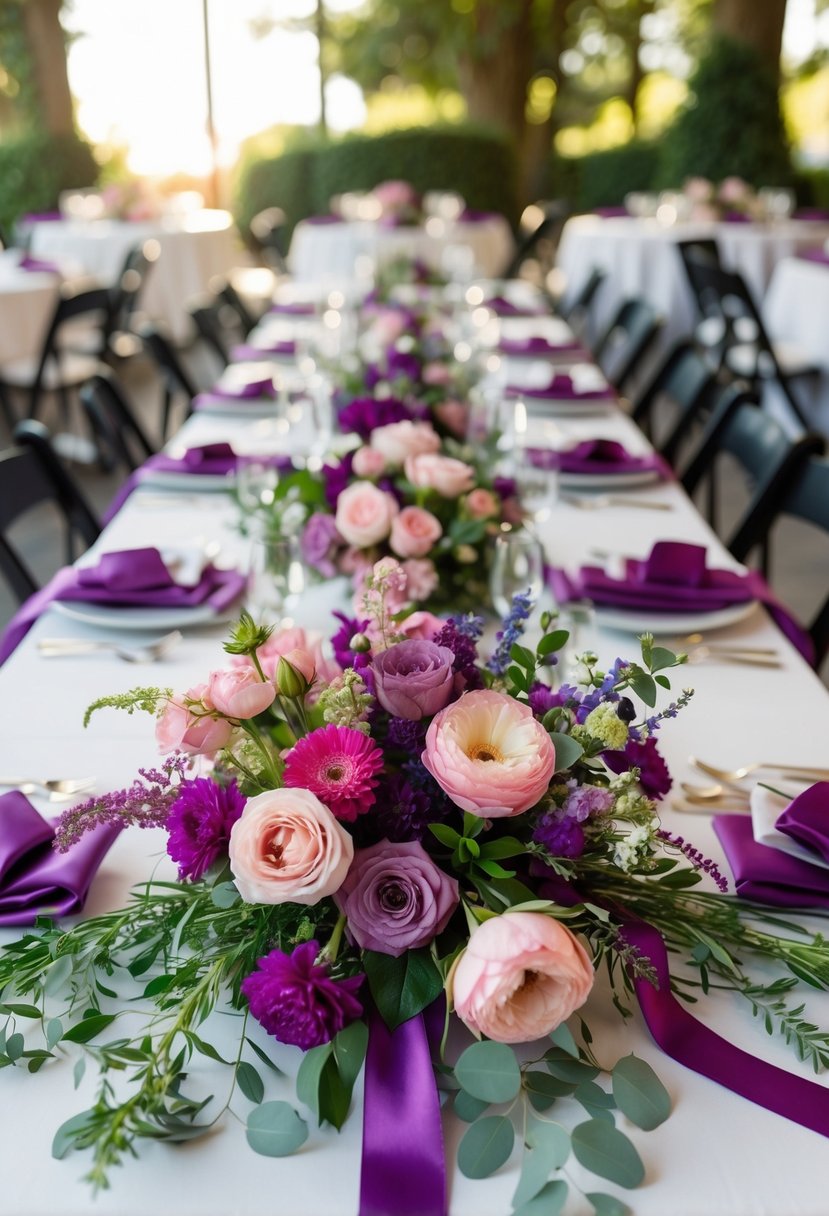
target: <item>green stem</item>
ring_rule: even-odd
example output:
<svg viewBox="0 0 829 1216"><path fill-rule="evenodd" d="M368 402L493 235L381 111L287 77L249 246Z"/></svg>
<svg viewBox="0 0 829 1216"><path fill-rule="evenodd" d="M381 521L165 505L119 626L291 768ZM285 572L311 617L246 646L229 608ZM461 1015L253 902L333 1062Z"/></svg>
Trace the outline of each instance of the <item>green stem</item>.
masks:
<svg viewBox="0 0 829 1216"><path fill-rule="evenodd" d="M322 951L320 957L331 963L335 962L339 952L346 922L346 918L345 914L341 914L338 919L333 930L329 941Z"/></svg>

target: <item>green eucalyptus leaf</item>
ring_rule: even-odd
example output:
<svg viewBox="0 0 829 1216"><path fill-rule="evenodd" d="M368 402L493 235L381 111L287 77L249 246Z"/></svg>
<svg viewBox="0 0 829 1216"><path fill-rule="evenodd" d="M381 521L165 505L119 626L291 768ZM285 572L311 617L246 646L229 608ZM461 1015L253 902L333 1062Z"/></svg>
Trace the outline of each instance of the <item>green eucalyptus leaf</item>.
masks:
<svg viewBox="0 0 829 1216"><path fill-rule="evenodd" d="M644 1166L635 1147L627 1137L616 1128L600 1120L593 1119L578 1125L571 1131L573 1151L580 1164L593 1173L627 1188L637 1187L644 1179Z"/></svg>
<svg viewBox="0 0 829 1216"><path fill-rule="evenodd" d="M46 995L55 995L61 990L73 972L73 960L71 956L63 955L57 959L49 968L46 974L44 985L44 991Z"/></svg>
<svg viewBox="0 0 829 1216"><path fill-rule="evenodd" d="M475 1097L462 1089L456 1092L454 1100L454 1111L458 1118L467 1123L472 1123L477 1119L487 1110L490 1103Z"/></svg>
<svg viewBox="0 0 829 1216"><path fill-rule="evenodd" d="M11 1014L27 1019L40 1019L41 1015L41 1011L36 1005L25 1003L12 1003L4 1002L0 1008L0 1012Z"/></svg>
<svg viewBox="0 0 829 1216"><path fill-rule="evenodd" d="M554 1103L557 1098L567 1096L573 1093L577 1084L556 1078L538 1070L527 1070L524 1075L524 1085L534 1109L541 1111L545 1110Z"/></svg>
<svg viewBox="0 0 829 1216"><path fill-rule="evenodd" d="M333 1054L333 1043L330 1042L309 1050L305 1053L300 1064L296 1080L296 1091L298 1100L308 1107L320 1121L319 1088L322 1071L328 1059Z"/></svg>
<svg viewBox="0 0 829 1216"><path fill-rule="evenodd" d="M56 1131L52 1144L52 1157L59 1160L65 1157L68 1152L74 1149L76 1137L87 1128L94 1111L88 1110L73 1116L64 1122Z"/></svg>
<svg viewBox="0 0 829 1216"><path fill-rule="evenodd" d="M594 1210L595 1216L630 1216L630 1210L628 1206L613 1196L599 1192L586 1192L585 1197L591 1204Z"/></svg>
<svg viewBox="0 0 829 1216"><path fill-rule="evenodd" d="M86 1058L83 1056L79 1056L75 1063L73 1070L73 1078L74 1088L77 1089L82 1081L86 1068Z"/></svg>
<svg viewBox="0 0 829 1216"><path fill-rule="evenodd" d="M114 1015L96 1013L81 1020L64 1033L63 1038L65 1042L72 1042L82 1044L89 1042L105 1029L115 1020Z"/></svg>
<svg viewBox="0 0 829 1216"><path fill-rule="evenodd" d="M363 1021L357 1020L338 1033L333 1042L334 1055L343 1084L351 1091L362 1068L368 1045L368 1027Z"/></svg>
<svg viewBox="0 0 829 1216"><path fill-rule="evenodd" d="M633 690L649 708L655 707L657 696L657 687L653 677L640 669L637 669L631 677L630 684Z"/></svg>
<svg viewBox="0 0 829 1216"><path fill-rule="evenodd" d="M579 1055L578 1048L572 1033L566 1023L561 1023L549 1036L552 1042L572 1057L578 1059Z"/></svg>
<svg viewBox="0 0 829 1216"><path fill-rule="evenodd" d="M482 1179L488 1177L507 1161L513 1150L515 1134L512 1122L504 1116L487 1116L472 1124L466 1132L459 1145L457 1159L459 1170L469 1179Z"/></svg>
<svg viewBox="0 0 829 1216"><path fill-rule="evenodd" d="M557 1216L562 1210L567 1199L569 1191L567 1183L560 1179L556 1179L545 1184L537 1194L519 1207L515 1208L513 1216Z"/></svg>
<svg viewBox="0 0 829 1216"><path fill-rule="evenodd" d="M455 1067L455 1075L458 1082L467 1093L488 1103L510 1102L518 1093L521 1086L521 1074L514 1051L507 1044L484 1041L473 1044L462 1053Z"/></svg>
<svg viewBox="0 0 829 1216"><path fill-rule="evenodd" d="M308 1125L290 1105L283 1101L270 1101L254 1108L248 1115L246 1137L249 1145L258 1154L273 1157L289 1156L304 1144L308 1137Z"/></svg>
<svg viewBox="0 0 829 1216"><path fill-rule="evenodd" d="M670 1115L671 1105L670 1097L664 1086L648 1063L631 1054L618 1061L612 1072L613 1095L621 1111L635 1124L644 1130L650 1131L660 1125Z"/></svg>
<svg viewBox="0 0 829 1216"><path fill-rule="evenodd" d="M47 1023L45 1031L46 1041L49 1048L53 1047L59 1042L63 1035L63 1022L58 1018L53 1018Z"/></svg>
<svg viewBox="0 0 829 1216"><path fill-rule="evenodd" d="M571 1149L570 1138L565 1129L557 1124L540 1122L533 1119L526 1136L527 1144L523 1159L520 1179L512 1200L514 1207L518 1208L534 1197L544 1186L551 1172L563 1166L569 1157Z"/></svg>
<svg viewBox="0 0 829 1216"><path fill-rule="evenodd" d="M570 636L569 631L562 629L558 629L544 635L537 647L537 655L541 658L561 649L567 642Z"/></svg>
<svg viewBox="0 0 829 1216"><path fill-rule="evenodd" d="M518 643L514 643L510 650L510 659L528 672L534 673L536 665L536 658L532 651Z"/></svg>
<svg viewBox="0 0 829 1216"><path fill-rule="evenodd" d="M569 735L558 732L550 732L550 736L555 748L555 773L561 772L570 769L583 755L582 745Z"/></svg>
<svg viewBox="0 0 829 1216"><path fill-rule="evenodd" d="M211 898L214 905L218 908L223 909L227 909L233 906L241 899L238 890L233 882L228 882L217 883L212 889L211 894Z"/></svg>
<svg viewBox="0 0 829 1216"><path fill-rule="evenodd" d="M408 951L398 958L372 951L364 951L363 962L372 996L379 1011L389 1029L394 1029L420 1012L439 996L443 988L443 980L427 948Z"/></svg>
<svg viewBox="0 0 829 1216"><path fill-rule="evenodd" d="M261 1077L255 1067L247 1061L241 1061L238 1067L236 1075L236 1080L239 1088L246 1098L255 1104L261 1103L264 1097L264 1084Z"/></svg>
<svg viewBox="0 0 829 1216"><path fill-rule="evenodd" d="M14 1062L22 1057L25 1047L25 1042L23 1034L16 1032L9 1036L6 1043L5 1052L9 1059Z"/></svg>
<svg viewBox="0 0 829 1216"><path fill-rule="evenodd" d="M553 1077L565 1082L571 1083L575 1086L585 1081L592 1081L599 1073L599 1069L584 1061L575 1059L560 1048L554 1048L545 1053L544 1059L546 1067Z"/></svg>

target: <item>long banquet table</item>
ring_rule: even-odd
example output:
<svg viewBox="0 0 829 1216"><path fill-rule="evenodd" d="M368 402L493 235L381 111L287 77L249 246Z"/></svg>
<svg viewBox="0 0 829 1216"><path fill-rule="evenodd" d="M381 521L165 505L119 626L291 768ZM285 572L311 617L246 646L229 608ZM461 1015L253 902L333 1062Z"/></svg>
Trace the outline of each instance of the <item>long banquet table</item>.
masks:
<svg viewBox="0 0 829 1216"><path fill-rule="evenodd" d="M91 1205L81 1156L55 1161L49 1150L56 1127L94 1099L93 1068L73 1091L71 1062L64 1061L32 1077L14 1067L0 1072L1 1216L148 1216L357 1216L362 1092L358 1082L354 1114L341 1134L315 1128L298 1156L275 1160L253 1154L246 1144L243 1123L229 1118L218 1133L180 1148L144 1143L140 1161L130 1160L112 1176L112 1187ZM639 1216L826 1216L829 1141L757 1106L672 1062L651 1041L638 1014L624 1023L611 1006L601 977L584 1011L599 1057L609 1065L631 1051L651 1062L671 1093L674 1114L649 1135L622 1121L646 1163L646 1182L629 1194L609 1183L600 1188L621 1196ZM87 627L48 611L0 671L1 768L46 775L95 774L99 791L125 786L154 756L151 721L106 711L82 731L83 710L94 698L147 682L185 688L222 663L222 625L192 631L164 663L140 669L106 655L48 661L37 653L37 640L46 636L88 636ZM797 764L820 763L829 728L829 693L759 608L723 636L778 649L783 661L779 671L705 663L681 672L674 686L695 685L692 704L663 729L661 743L677 781L696 779L687 759L692 753L726 766L768 757ZM666 483L646 490L673 508L666 513L625 507L587 512L559 502L542 532L550 561L579 565L593 549L644 554L656 538L703 542L717 564L735 564L676 484ZM236 509L229 493L181 493L174 509L158 500L158 486L135 491L107 528L97 550L192 541L197 535L220 541L223 557L244 562L247 548L236 529ZM86 910L89 915L117 907L147 875L173 876L161 833L123 832L98 873ZM808 1078L809 1071L778 1038L770 1038L735 995L711 992L693 1008L697 1017L754 1055ZM514 1160L485 1182L470 1182L450 1166L463 1127L452 1114L444 1114L452 1216L504 1216L519 1175ZM173 442L176 447L224 437L249 450L269 434L268 423L233 415L232 403L225 414L194 414ZM555 420L559 431L572 438L601 434L642 452L647 444L627 416L614 407L608 413ZM716 859L722 856L707 815L680 815L665 804L664 822ZM636 652L634 638L593 626L579 639L606 663ZM227 1088L221 1068L196 1056L188 1087L222 1096ZM330 584L303 600L298 616L304 625L324 627L324 607L338 591ZM291 1077L299 1065L299 1050L275 1044L257 1026L252 1033ZM268 1074L265 1098L295 1101L291 1080ZM807 1013L829 1024L829 996L806 990ZM225 1052L227 1018L220 1013L204 1028L204 1036ZM592 1209L584 1198L571 1199L566 1213L584 1216ZM567 1171L574 1182L595 1190L574 1163ZM548 423L533 419L529 430L542 439ZM233 1104L244 1118L249 1104L239 1096ZM135 634L112 633L112 639L135 642ZM576 1109L562 1117L580 1122Z"/></svg>

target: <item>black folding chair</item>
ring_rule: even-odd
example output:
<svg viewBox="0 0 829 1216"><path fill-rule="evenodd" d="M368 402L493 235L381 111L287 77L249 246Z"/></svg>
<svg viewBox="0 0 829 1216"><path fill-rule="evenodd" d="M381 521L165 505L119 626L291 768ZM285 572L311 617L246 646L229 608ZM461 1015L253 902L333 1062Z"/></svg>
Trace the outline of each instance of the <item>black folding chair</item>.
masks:
<svg viewBox="0 0 829 1216"><path fill-rule="evenodd" d="M80 389L80 399L99 447L109 458L110 462L133 471L149 457L154 454L155 449L136 416L121 386L112 372L104 368Z"/></svg>
<svg viewBox="0 0 829 1216"><path fill-rule="evenodd" d="M623 301L610 323L600 338L594 351L595 358L608 380L621 392L634 374L651 347L659 331L661 323L654 309L645 300L633 298Z"/></svg>
<svg viewBox="0 0 829 1216"><path fill-rule="evenodd" d="M256 214L250 222L250 232L254 241L267 265L278 274L286 274L287 240L287 218L284 211L277 207L270 207Z"/></svg>
<svg viewBox="0 0 829 1216"><path fill-rule="evenodd" d="M228 280L211 281L211 289L222 299L229 309L233 311L245 338L258 322L259 318L255 317L235 286Z"/></svg>
<svg viewBox="0 0 829 1216"><path fill-rule="evenodd" d="M651 439L657 449L670 464L675 465L679 449L696 422L707 417L719 400L726 387L720 382L716 371L704 353L691 341L679 341L667 354L635 399L632 409L632 417ZM673 415L669 423L663 416L667 406ZM661 435L655 437L657 424Z"/></svg>
<svg viewBox="0 0 829 1216"><path fill-rule="evenodd" d="M160 255L160 245L156 239L148 239L128 252L117 283L110 291L110 311L107 330L107 352L118 359L125 359L140 353L143 348L140 339L134 330L137 310L149 274Z"/></svg>
<svg viewBox="0 0 829 1216"><path fill-rule="evenodd" d="M729 389L708 421L696 452L682 475L682 485L691 495L705 478L709 478L709 487L714 484L717 456L727 452L740 466L746 478L750 493L749 502L725 543L734 556L742 560L751 549L760 546L762 572L768 576L770 559L768 534L782 495L789 489L811 455L821 455L825 449L823 437L805 432L793 436L783 424L759 406L753 393L738 384ZM709 495L709 521L716 527L716 495Z"/></svg>
<svg viewBox="0 0 829 1216"><path fill-rule="evenodd" d="M221 297L217 296L202 301L192 306L188 310L199 337L216 357L223 368L229 363L232 337L227 331L222 319L223 301Z"/></svg>
<svg viewBox="0 0 829 1216"><path fill-rule="evenodd" d="M67 563L71 563L82 549L93 543L100 533L100 525L84 497L52 448L47 429L38 421L26 420L18 424L14 433L15 446L0 452L0 571L14 594L22 602L38 589L38 584L17 548L9 541L8 532L14 522L30 510L44 502L52 502L60 512L65 533L65 551Z"/></svg>
<svg viewBox="0 0 829 1216"><path fill-rule="evenodd" d="M522 232L517 249L504 268L499 277L505 279L517 278L526 262L533 260L539 264L542 275L552 268L557 247L564 224L569 214L569 207L561 199L534 204L523 213L530 216L530 223L528 227L524 227L524 217L522 217Z"/></svg>
<svg viewBox="0 0 829 1216"><path fill-rule="evenodd" d="M592 305L599 290L606 278L606 273L598 267L593 266L580 288L571 294L566 293L558 306L558 312L568 323L575 333L582 335L586 329Z"/></svg>

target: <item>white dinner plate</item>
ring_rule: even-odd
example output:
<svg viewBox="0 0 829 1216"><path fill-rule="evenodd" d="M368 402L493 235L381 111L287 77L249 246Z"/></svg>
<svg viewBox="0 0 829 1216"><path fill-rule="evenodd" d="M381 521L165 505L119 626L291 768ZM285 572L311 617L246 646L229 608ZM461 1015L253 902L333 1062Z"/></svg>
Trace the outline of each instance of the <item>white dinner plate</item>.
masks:
<svg viewBox="0 0 829 1216"><path fill-rule="evenodd" d="M198 404L195 413L218 414L230 416L261 418L276 415L277 411L277 402L272 398L263 397L254 399L227 399L211 398Z"/></svg>
<svg viewBox="0 0 829 1216"><path fill-rule="evenodd" d="M140 479L141 486L154 485L169 490L180 490L188 492L232 492L235 487L235 476L234 471L223 475L175 472L153 469L143 469Z"/></svg>
<svg viewBox="0 0 829 1216"><path fill-rule="evenodd" d="M559 481L562 487L567 489L588 490L594 489L613 492L629 487L635 487L653 483L660 480L660 473L652 468L624 473L585 473L563 472L559 473Z"/></svg>
<svg viewBox="0 0 829 1216"><path fill-rule="evenodd" d="M582 417L605 413L618 408L615 399L611 398L574 398L523 398L530 418L547 417Z"/></svg>
<svg viewBox="0 0 829 1216"><path fill-rule="evenodd" d="M668 636L686 633L716 630L740 622L752 613L758 605L754 600L712 612L682 613L661 613L642 610L630 611L597 604L594 610L597 624L603 627L633 634L649 632L659 636Z"/></svg>
<svg viewBox="0 0 829 1216"><path fill-rule="evenodd" d="M102 630L143 631L153 631L160 632L176 628L183 629L204 624L216 624L235 614L231 612L218 613L214 607L207 603L190 607L121 607L83 602L53 601L50 607L62 615Z"/></svg>

